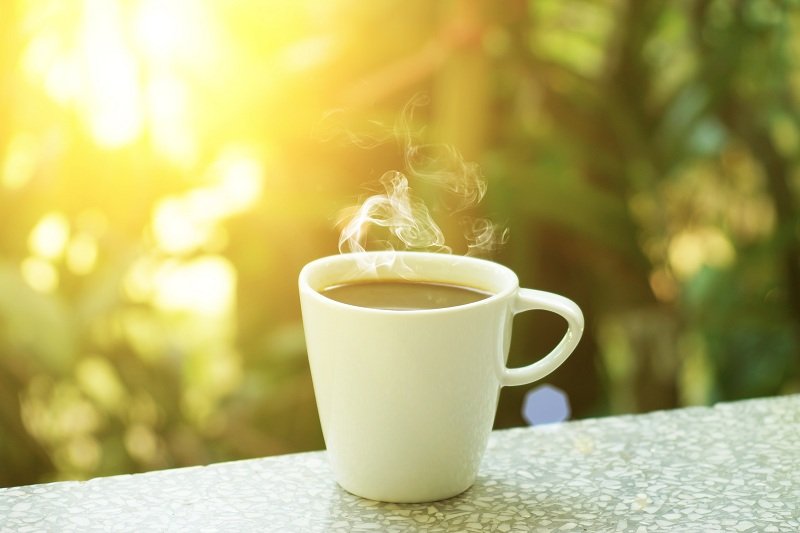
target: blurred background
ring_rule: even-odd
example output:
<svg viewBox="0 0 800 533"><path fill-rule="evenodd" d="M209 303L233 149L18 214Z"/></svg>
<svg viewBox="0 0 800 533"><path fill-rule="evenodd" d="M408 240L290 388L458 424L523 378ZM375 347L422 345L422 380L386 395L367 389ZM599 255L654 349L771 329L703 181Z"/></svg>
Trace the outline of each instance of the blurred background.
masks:
<svg viewBox="0 0 800 533"><path fill-rule="evenodd" d="M384 171L403 167L399 144L386 135L414 94L428 96L408 127L432 143L448 143L480 165L489 188L479 214L509 228L509 241L491 257L517 270L523 285L568 295L584 309L588 329L576 353L546 381L568 394L574 419L800 392L800 14L793 0L685 0L377 1L3 0L0 17L0 486L93 477L323 448L305 352L295 283L300 266L315 257L337 253L339 212L366 197ZM517 318L510 364L523 364L551 349L564 330L560 319L537 311ZM526 386L502 390L496 428L521 425Z"/></svg>

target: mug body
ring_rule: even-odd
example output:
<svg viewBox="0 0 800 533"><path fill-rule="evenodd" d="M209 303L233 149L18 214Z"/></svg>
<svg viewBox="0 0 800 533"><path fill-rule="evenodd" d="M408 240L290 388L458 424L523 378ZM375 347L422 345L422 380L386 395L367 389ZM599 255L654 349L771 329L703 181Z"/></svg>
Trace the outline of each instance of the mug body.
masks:
<svg viewBox="0 0 800 533"><path fill-rule="evenodd" d="M301 273L299 282L303 321L314 388L328 454L337 482L349 492L371 499L394 502L422 502L443 499L459 494L473 484L492 427L500 388L500 373L505 366L510 340L514 298L518 289L517 277L511 270L492 262L462 256L408 252L367 252L327 257L308 264ZM448 283L476 288L493 294L484 300L460 306L429 310L397 311L359 307L338 302L321 295L319 291L331 285L370 279L398 279Z"/></svg>

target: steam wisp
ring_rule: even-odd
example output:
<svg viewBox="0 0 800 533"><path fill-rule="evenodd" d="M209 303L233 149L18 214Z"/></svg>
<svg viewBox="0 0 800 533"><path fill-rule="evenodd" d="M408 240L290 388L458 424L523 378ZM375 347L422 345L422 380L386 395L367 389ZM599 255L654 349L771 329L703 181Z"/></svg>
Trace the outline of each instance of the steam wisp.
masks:
<svg viewBox="0 0 800 533"><path fill-rule="evenodd" d="M368 232L371 226L385 227L401 246L406 249L436 251L451 251L444 243L444 235L432 218L425 203L413 197L406 176L396 171L389 171L379 180L385 189L385 193L371 196L360 205L343 212L344 226L339 238L339 249L342 253L364 251ZM396 248L392 242L386 241L383 248L390 250Z"/></svg>
<svg viewBox="0 0 800 533"><path fill-rule="evenodd" d="M358 205L343 211L338 222L342 228L339 240L339 249L341 253L366 251L368 246L382 250L410 250L452 253L452 248L446 245L443 232L432 216L432 212L442 212L449 217L459 216L467 246L465 255L486 255L496 251L507 239L508 231L487 219L468 216L467 212L479 204L486 193L486 182L477 163L466 161L454 147L442 144L416 144L410 125L414 109L421 104L423 98L417 97L406 106L395 128L394 137L402 143L404 171L389 171L379 179L384 192L367 197ZM425 202L414 194L409 182L424 184L437 204L436 209L432 211ZM384 228L385 239L369 233L374 227Z"/></svg>

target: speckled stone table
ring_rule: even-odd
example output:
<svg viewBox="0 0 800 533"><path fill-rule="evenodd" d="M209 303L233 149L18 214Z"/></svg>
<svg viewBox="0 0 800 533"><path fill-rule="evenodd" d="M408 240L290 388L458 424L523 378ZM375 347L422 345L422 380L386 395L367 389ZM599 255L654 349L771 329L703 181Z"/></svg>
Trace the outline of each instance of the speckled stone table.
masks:
<svg viewBox="0 0 800 533"><path fill-rule="evenodd" d="M85 482L64 482L0 490L0 531L273 531L290 532L343 531L563 531L800 532L800 395L638 415L593 419L555 425L493 432L477 484L461 496L440 502L415 505L383 504L354 497L336 486L322 452L291 455L126 476L100 478Z"/></svg>

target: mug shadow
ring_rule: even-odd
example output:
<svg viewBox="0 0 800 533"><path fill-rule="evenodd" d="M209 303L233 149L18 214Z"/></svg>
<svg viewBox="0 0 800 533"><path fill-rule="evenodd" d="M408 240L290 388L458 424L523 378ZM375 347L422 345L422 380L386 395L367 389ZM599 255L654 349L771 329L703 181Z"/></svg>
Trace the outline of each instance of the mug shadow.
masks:
<svg viewBox="0 0 800 533"><path fill-rule="evenodd" d="M425 503L406 504L379 502L362 498L349 493L337 485L330 493L326 531L370 530L391 532L420 531L551 531L571 522L576 512L583 513L594 512L602 523L603 512L580 494L568 495L561 494L555 495L546 488L531 486L526 479L511 474L502 477L485 475L479 476L475 483L463 493L448 499Z"/></svg>

